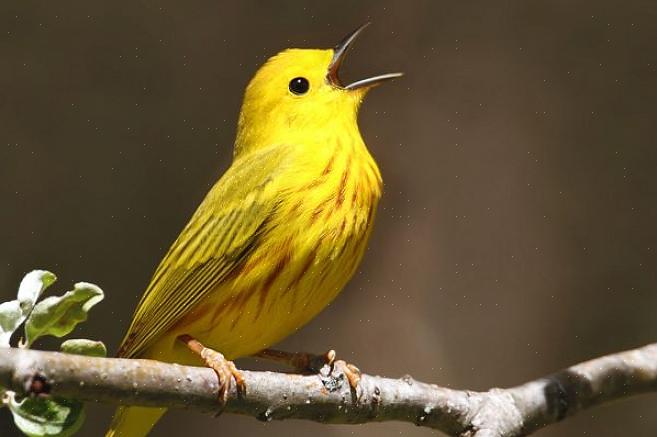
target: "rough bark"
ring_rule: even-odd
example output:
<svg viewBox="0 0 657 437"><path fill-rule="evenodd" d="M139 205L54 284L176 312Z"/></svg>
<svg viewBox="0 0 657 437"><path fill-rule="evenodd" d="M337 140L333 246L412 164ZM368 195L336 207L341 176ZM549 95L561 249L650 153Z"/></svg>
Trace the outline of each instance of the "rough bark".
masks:
<svg viewBox="0 0 657 437"><path fill-rule="evenodd" d="M240 395L231 386L224 412L249 415L265 421L293 418L328 423L361 423L377 421L403 421L440 430L450 435L483 437L524 435L595 405L636 394L657 391L657 343L647 346L594 359L513 388L503 389L494 388L486 392L450 389L416 381L409 377L394 379L363 375L357 391L351 389L338 362L332 370L326 365L318 375L302 375L268 372L243 371L247 389L246 394ZM44 395L51 394L88 401L127 405L162 406L218 413L217 380L213 370L144 360L93 358L59 353L16 349L0 349L0 384L21 394Z"/></svg>

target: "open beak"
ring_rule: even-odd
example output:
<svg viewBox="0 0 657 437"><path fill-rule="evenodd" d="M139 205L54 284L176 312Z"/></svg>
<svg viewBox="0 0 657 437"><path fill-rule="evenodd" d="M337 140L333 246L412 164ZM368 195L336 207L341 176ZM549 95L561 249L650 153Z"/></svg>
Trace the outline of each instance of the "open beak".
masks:
<svg viewBox="0 0 657 437"><path fill-rule="evenodd" d="M338 75L340 67L345 57L348 50L359 35L370 23L368 22L358 28L349 34L338 44L334 47L334 54L328 68L327 77L327 81L332 85L341 89L352 90L365 87L373 87L385 81L403 76L403 73L391 73L380 75L357 81L347 85L343 85Z"/></svg>

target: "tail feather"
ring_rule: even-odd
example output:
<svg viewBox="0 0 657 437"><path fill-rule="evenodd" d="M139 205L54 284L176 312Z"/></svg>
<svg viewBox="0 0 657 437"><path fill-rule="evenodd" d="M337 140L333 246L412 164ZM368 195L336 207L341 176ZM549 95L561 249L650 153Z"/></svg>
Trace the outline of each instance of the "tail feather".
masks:
<svg viewBox="0 0 657 437"><path fill-rule="evenodd" d="M132 407L118 407L115 413L109 430L105 437L142 437L146 436L160 418L166 412L166 408Z"/></svg>

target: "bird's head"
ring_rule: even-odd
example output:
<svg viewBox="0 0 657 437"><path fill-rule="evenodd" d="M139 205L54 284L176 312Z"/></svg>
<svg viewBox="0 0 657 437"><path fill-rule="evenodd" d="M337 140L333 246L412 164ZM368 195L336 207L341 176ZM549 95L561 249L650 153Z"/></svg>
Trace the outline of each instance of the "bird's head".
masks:
<svg viewBox="0 0 657 437"><path fill-rule="evenodd" d="M245 152L281 142L302 141L310 135L316 137L319 133L338 128L357 129L356 120L359 106L368 90L385 81L401 76L401 72L375 76L344 85L339 77L339 70L347 52L355 39L368 24L365 24L348 35L334 49L288 49L270 58L257 72L247 87L239 120L235 152L236 156Z"/></svg>

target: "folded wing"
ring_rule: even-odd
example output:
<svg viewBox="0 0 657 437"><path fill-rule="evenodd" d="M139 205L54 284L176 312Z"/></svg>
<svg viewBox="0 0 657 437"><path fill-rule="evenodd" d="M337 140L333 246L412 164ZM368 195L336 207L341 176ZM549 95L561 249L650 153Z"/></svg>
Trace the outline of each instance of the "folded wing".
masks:
<svg viewBox="0 0 657 437"><path fill-rule="evenodd" d="M130 327L117 354L122 357L133 357L138 356L182 317L221 283L234 269L242 264L261 239L271 230L268 224L283 196L280 187L280 176L285 167L285 161L289 151L287 147L281 146L255 152L236 161L211 190L161 262L137 307Z"/></svg>

